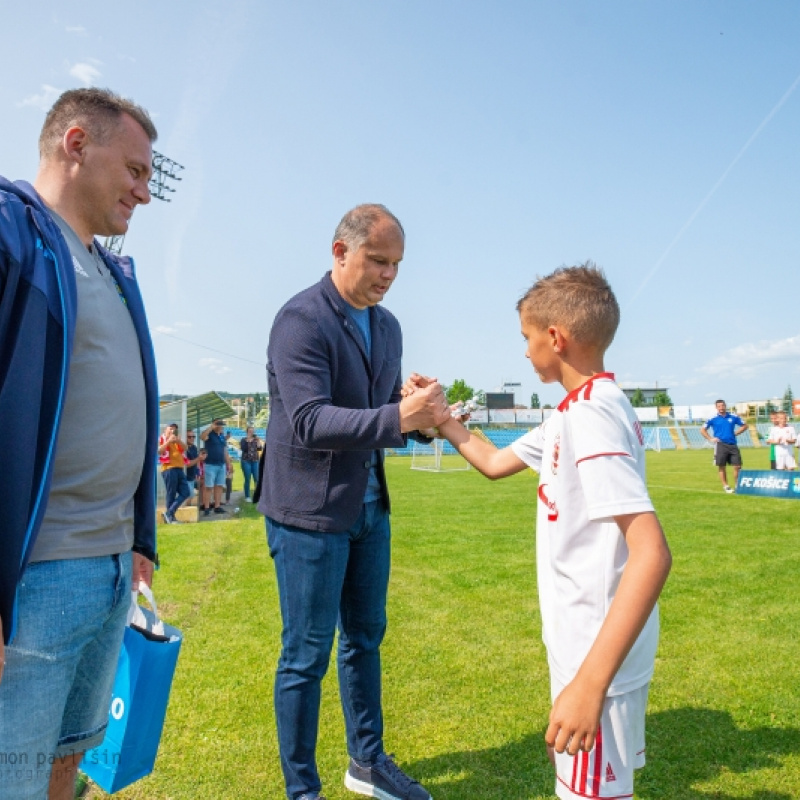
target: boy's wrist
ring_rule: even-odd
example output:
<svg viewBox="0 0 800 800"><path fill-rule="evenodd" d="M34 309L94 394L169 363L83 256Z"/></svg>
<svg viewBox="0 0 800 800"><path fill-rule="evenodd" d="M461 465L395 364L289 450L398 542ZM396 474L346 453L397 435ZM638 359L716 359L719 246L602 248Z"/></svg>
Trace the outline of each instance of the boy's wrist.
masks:
<svg viewBox="0 0 800 800"><path fill-rule="evenodd" d="M587 667L585 662L578 671L573 681L582 687L583 690L594 695L598 695L605 697L613 680L614 674L605 676L599 668Z"/></svg>

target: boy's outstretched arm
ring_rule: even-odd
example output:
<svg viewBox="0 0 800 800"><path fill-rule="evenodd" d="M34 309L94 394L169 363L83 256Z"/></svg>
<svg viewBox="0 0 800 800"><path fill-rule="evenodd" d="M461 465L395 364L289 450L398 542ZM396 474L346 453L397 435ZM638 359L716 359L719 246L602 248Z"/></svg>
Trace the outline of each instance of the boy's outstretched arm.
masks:
<svg viewBox="0 0 800 800"><path fill-rule="evenodd" d="M500 449L473 434L457 420L451 417L438 426L439 433L449 441L459 452L464 458L485 476L493 480L509 476L524 470L528 466L514 452L510 446Z"/></svg>
<svg viewBox="0 0 800 800"><path fill-rule="evenodd" d="M615 596L599 633L576 675L556 699L551 710L549 724L545 737L547 744L558 752L567 750L571 756L583 749L586 753L593 748L607 691L612 681L651 614L671 567L672 557L659 522L654 512L621 515L614 518L628 541L629 556Z"/></svg>

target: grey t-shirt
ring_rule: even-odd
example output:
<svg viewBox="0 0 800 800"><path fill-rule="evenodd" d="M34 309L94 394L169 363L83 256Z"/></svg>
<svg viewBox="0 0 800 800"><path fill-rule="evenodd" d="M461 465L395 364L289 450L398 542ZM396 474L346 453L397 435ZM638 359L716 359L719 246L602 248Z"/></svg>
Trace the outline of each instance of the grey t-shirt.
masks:
<svg viewBox="0 0 800 800"><path fill-rule="evenodd" d="M90 252L67 223L51 211L66 240L72 255L78 292L78 310L67 391L55 455L52 483L44 519L31 556L31 562L108 555L129 551L133 543L133 496L141 478L145 452L146 426L145 386L139 344L131 318L113 277L97 252Z"/></svg>

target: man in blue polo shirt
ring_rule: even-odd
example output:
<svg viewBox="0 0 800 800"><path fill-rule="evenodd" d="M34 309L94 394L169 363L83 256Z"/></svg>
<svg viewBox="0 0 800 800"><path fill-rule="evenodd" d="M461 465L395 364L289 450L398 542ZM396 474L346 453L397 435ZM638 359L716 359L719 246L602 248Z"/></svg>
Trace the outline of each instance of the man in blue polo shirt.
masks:
<svg viewBox="0 0 800 800"><path fill-rule="evenodd" d="M734 469L734 485L738 484L738 477L742 464L741 454L735 438L747 429L746 423L738 416L728 413L725 400L717 400L715 404L718 412L717 416L708 420L701 429L701 434L709 441L715 444L715 463L719 469L719 474L725 493L733 493L734 489L728 484L727 478L726 465L731 464ZM708 435L709 428L713 435Z"/></svg>
<svg viewBox="0 0 800 800"><path fill-rule="evenodd" d="M200 433L200 438L205 442L206 457L204 463L203 515L209 516L211 496L213 490L213 497L214 513L223 514L224 510L221 506L222 494L226 480L226 474L231 471L231 462L227 447L227 441L223 431L224 423L222 419L215 419L211 425Z"/></svg>

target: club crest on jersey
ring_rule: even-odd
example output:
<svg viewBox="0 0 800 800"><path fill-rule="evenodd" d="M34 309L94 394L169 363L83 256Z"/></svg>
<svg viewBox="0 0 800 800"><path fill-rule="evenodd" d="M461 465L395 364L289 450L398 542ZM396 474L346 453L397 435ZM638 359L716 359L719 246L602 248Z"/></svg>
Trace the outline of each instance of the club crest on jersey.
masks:
<svg viewBox="0 0 800 800"><path fill-rule="evenodd" d="M558 512L556 503L548 498L545 492L546 484L540 484L538 490L538 498L548 507L548 521L556 521L558 518Z"/></svg>
<svg viewBox="0 0 800 800"><path fill-rule="evenodd" d="M616 777L613 771L611 764L607 762L605 773L606 773L605 779L607 784L611 782L616 781Z"/></svg>
<svg viewBox="0 0 800 800"><path fill-rule="evenodd" d="M560 434L556 434L553 445L552 462L551 468L554 475L556 475L558 470L558 464L560 452Z"/></svg>

